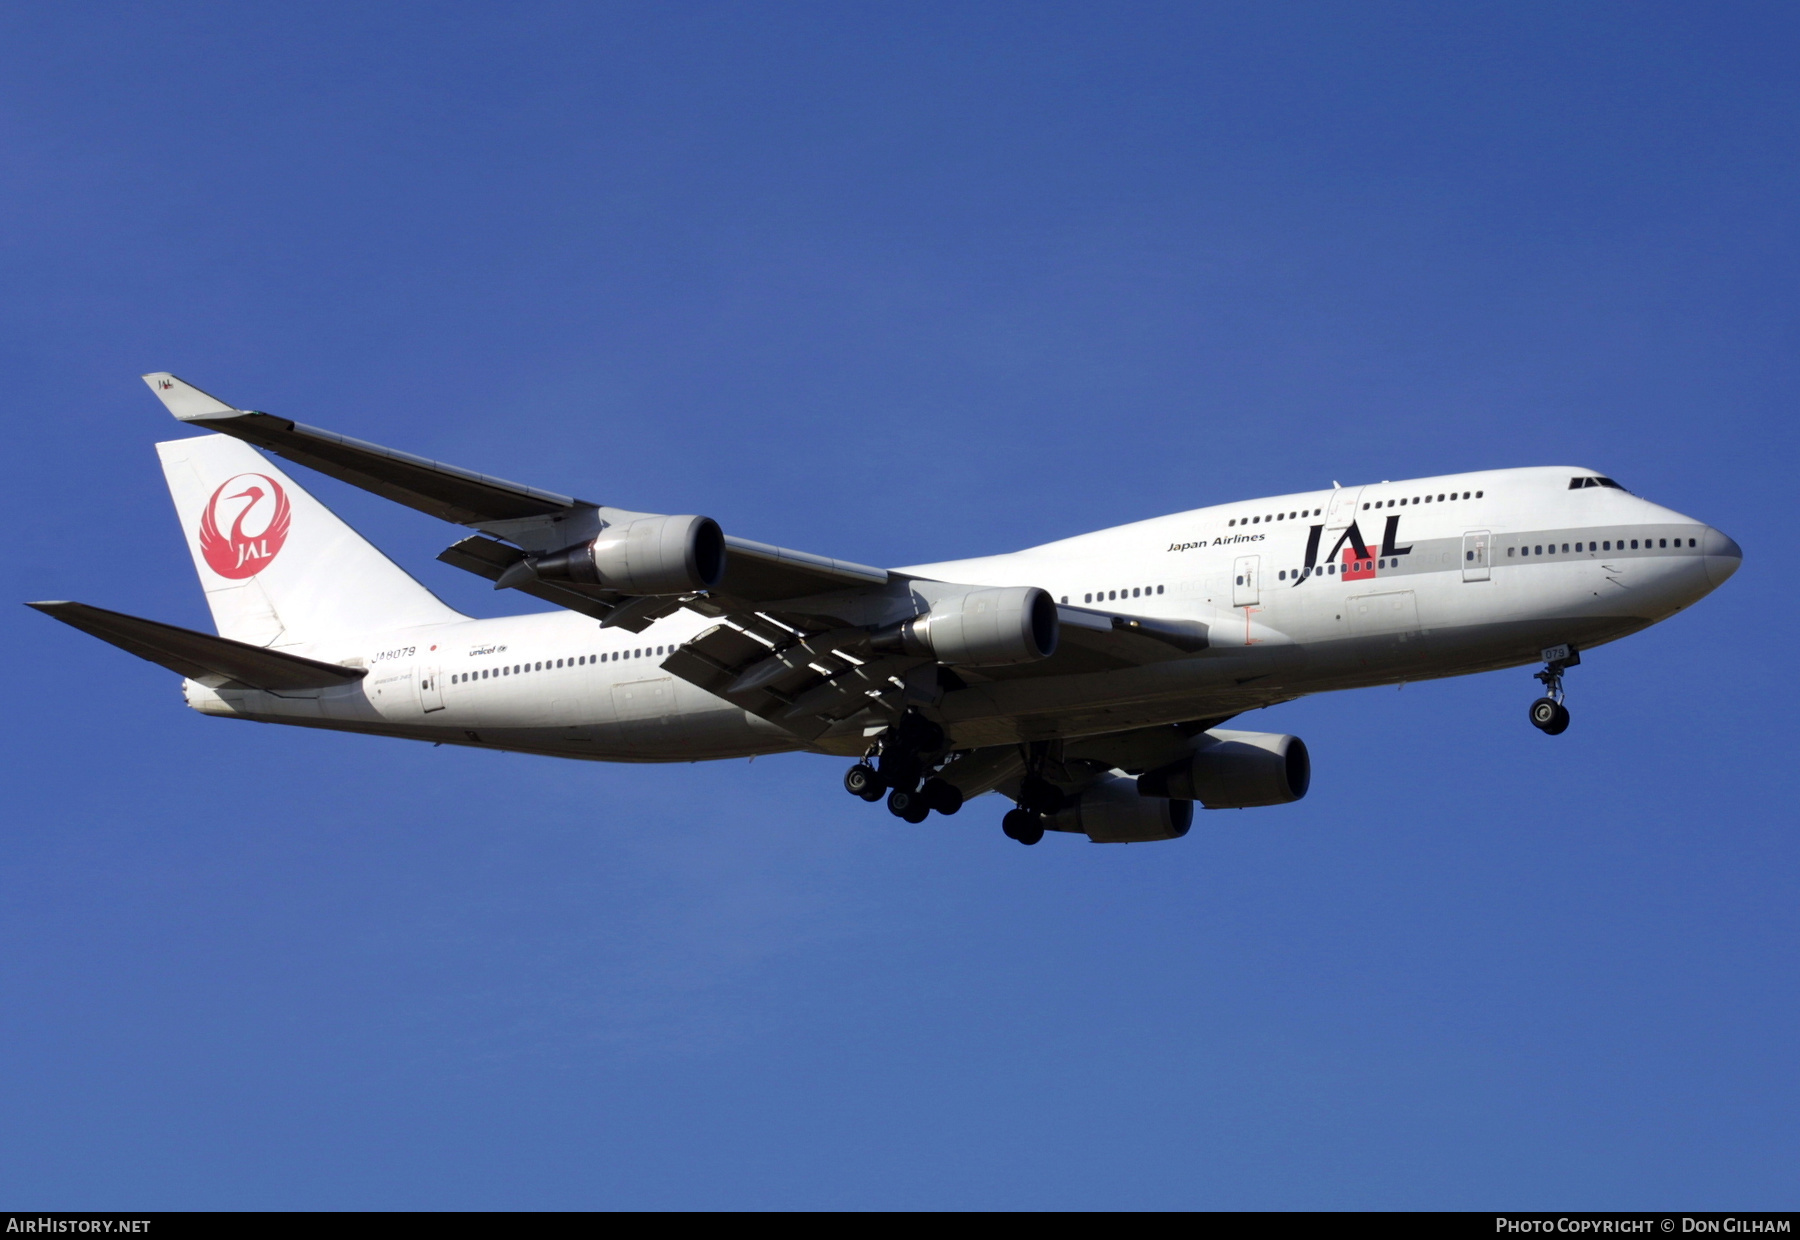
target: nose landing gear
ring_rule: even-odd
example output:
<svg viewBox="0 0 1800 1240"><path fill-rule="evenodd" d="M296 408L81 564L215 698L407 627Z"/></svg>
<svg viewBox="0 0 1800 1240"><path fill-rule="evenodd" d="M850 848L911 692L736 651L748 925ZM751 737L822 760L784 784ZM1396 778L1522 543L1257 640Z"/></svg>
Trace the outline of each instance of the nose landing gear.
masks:
<svg viewBox="0 0 1800 1240"><path fill-rule="evenodd" d="M1530 717L1532 724L1548 735L1559 735L1569 727L1570 713L1563 703L1564 695L1562 680L1564 671L1580 664L1580 653L1571 646L1563 645L1546 649L1542 653L1546 663L1545 670L1533 674L1543 685L1546 695L1533 702L1530 708Z"/></svg>

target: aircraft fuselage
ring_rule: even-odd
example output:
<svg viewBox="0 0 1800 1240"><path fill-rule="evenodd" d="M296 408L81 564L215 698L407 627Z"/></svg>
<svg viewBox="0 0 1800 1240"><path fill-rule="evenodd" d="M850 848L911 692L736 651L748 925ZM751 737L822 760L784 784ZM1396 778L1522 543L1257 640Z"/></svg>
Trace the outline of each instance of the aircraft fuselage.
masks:
<svg viewBox="0 0 1800 1240"><path fill-rule="evenodd" d="M1234 713L1314 693L1534 664L1548 646L1594 648L1668 617L1715 589L1741 562L1737 544L1711 527L1610 485L1570 483L1596 477L1584 469L1548 467L1492 471L1316 491L1209 507L1108 529L1010 554L907 568L899 575L979 585L1041 587L1069 606L1105 614L1197 622L1206 627L1207 648L1170 662L1014 678L1001 671L954 676L930 692L929 704L958 748L1075 737ZM859 755L867 743L858 731L808 742L661 669L665 656L714 622L682 610L635 634L563 611L429 625L294 650L315 659L367 667L363 681L338 688L291 693L222 689L186 681L188 704L208 714L596 760L691 761L801 749Z"/></svg>

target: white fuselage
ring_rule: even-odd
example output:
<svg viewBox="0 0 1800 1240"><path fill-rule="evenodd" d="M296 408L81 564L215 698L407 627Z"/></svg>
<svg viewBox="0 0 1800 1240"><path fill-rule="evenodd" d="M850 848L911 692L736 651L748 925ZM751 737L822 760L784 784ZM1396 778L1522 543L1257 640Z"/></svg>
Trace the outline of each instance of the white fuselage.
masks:
<svg viewBox="0 0 1800 1240"><path fill-rule="evenodd" d="M1534 664L1544 648L1565 643L1587 650L1665 618L1710 592L1739 566L1740 550L1712 527L1610 486L1568 487L1591 470L1531 467L1332 489L1205 508L1108 529L1011 554L901 569L913 578L995 586L1033 585L1071 606L1117 615L1196 621L1207 626L1208 649L1170 662L1052 676L970 676L935 704L955 745L970 746L1083 735L1224 715L1316 692ZM568 611L437 624L296 651L317 659L365 666L367 678L345 688L289 694L186 686L189 704L206 713L582 758L621 761L692 761L804 748L860 754L861 737L825 738L810 744L660 669L666 654L713 623L684 610L635 635Z"/></svg>

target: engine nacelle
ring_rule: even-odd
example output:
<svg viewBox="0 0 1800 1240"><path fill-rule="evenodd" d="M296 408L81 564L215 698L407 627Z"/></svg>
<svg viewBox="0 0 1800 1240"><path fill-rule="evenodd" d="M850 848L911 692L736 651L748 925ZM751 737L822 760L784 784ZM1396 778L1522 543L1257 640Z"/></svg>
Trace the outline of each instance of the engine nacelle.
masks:
<svg viewBox="0 0 1800 1240"><path fill-rule="evenodd" d="M1047 820L1048 829L1086 834L1095 843L1150 842L1180 838L1189 832L1194 810L1190 800L1141 795L1134 780L1109 775L1084 790L1070 804Z"/></svg>
<svg viewBox="0 0 1800 1240"><path fill-rule="evenodd" d="M711 588L724 576L726 547L720 526L704 516L657 516L610 526L593 540L532 561L535 577L597 585L632 595L671 595Z"/></svg>
<svg viewBox="0 0 1800 1240"><path fill-rule="evenodd" d="M1199 800L1208 809L1244 808L1287 803L1304 798L1310 784L1310 759L1304 742L1295 736L1216 729L1203 734L1201 746L1189 758L1148 773L1136 780L1142 794Z"/></svg>
<svg viewBox="0 0 1800 1240"><path fill-rule="evenodd" d="M929 612L878 632L871 642L876 651L931 657L944 664L975 667L1020 664L1048 658L1057 648L1060 630L1056 604L1049 594L1038 587L1000 587L976 589L935 602Z"/></svg>

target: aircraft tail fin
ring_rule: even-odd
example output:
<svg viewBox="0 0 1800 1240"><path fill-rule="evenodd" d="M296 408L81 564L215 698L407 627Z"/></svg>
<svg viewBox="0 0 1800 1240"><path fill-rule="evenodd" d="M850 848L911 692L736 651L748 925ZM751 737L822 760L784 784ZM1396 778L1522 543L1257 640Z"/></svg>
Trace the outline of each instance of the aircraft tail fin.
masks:
<svg viewBox="0 0 1800 1240"><path fill-rule="evenodd" d="M331 640L359 633L465 620L249 445L225 435L212 435L158 443L157 447L171 494L219 635L262 647L284 647ZM167 402L175 396L203 421L206 402L230 409L197 389L159 393Z"/></svg>

